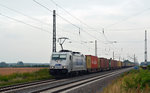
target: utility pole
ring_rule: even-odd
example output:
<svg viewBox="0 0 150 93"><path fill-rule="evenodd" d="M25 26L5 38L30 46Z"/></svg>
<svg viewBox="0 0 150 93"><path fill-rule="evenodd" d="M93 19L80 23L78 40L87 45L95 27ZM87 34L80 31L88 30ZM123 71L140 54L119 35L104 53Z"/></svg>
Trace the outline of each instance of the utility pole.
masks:
<svg viewBox="0 0 150 93"><path fill-rule="evenodd" d="M147 63L147 31L145 29L145 63Z"/></svg>
<svg viewBox="0 0 150 93"><path fill-rule="evenodd" d="M95 56L97 56L97 40L95 40Z"/></svg>
<svg viewBox="0 0 150 93"><path fill-rule="evenodd" d="M134 55L134 64L135 62L136 59L135 54Z"/></svg>
<svg viewBox="0 0 150 93"><path fill-rule="evenodd" d="M56 14L54 9L53 12L53 47L52 51L55 52L56 52Z"/></svg>
<svg viewBox="0 0 150 93"><path fill-rule="evenodd" d="M113 61L114 59L114 50L113 52Z"/></svg>

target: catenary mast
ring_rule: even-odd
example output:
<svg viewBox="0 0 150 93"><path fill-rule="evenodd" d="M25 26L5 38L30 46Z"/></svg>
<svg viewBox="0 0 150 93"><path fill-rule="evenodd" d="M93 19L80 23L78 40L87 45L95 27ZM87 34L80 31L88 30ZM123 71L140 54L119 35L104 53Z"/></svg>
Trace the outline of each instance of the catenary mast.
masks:
<svg viewBox="0 0 150 93"><path fill-rule="evenodd" d="M53 11L53 47L52 52L56 52L56 14L54 9Z"/></svg>
<svg viewBox="0 0 150 93"><path fill-rule="evenodd" d="M147 31L145 29L145 62L147 62Z"/></svg>

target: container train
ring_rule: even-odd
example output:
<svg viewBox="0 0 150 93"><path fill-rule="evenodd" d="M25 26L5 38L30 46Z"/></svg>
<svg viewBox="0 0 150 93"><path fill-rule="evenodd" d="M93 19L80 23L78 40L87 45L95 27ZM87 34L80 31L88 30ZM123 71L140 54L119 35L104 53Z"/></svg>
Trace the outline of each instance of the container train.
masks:
<svg viewBox="0 0 150 93"><path fill-rule="evenodd" d="M110 57L110 59L104 58L99 58L96 56L88 55L84 55L79 52L74 52L67 50L62 50L58 52L53 52L51 57L50 66L50 74L56 77L59 76L63 76L72 75L76 74L77 75L85 73L89 73L102 71L118 69L128 67L134 66L134 63L128 62L123 62L111 59Z"/></svg>

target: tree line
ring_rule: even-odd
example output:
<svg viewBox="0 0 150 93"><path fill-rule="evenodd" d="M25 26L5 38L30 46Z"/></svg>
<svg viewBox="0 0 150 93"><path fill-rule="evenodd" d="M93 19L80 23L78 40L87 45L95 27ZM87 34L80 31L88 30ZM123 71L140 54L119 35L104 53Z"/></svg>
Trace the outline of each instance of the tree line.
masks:
<svg viewBox="0 0 150 93"><path fill-rule="evenodd" d="M0 67L49 67L49 65L47 64L33 64L27 63L29 64L25 64L21 61L17 61L19 62L13 64L4 62L0 62Z"/></svg>

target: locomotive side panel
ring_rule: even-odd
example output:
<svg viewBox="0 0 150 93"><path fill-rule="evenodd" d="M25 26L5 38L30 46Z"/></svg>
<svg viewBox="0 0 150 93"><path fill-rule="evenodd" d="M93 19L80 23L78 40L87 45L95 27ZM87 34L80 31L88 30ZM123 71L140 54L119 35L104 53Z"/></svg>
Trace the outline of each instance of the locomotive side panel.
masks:
<svg viewBox="0 0 150 93"><path fill-rule="evenodd" d="M73 55L73 61L72 59L73 65L72 71L79 71L86 70L86 68L85 57L81 55Z"/></svg>

